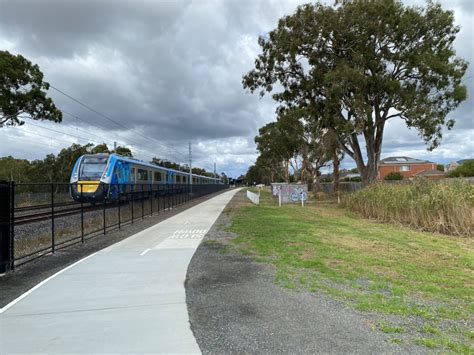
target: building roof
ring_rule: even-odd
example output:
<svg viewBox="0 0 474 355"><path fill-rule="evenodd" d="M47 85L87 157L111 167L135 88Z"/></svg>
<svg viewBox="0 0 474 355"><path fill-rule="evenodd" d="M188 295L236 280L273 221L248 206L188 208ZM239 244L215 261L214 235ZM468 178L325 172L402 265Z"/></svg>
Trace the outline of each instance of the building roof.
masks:
<svg viewBox="0 0 474 355"><path fill-rule="evenodd" d="M417 159L409 157L401 156L398 156L394 157L388 157L381 160L380 160L379 164L414 164L431 163L431 162L424 160Z"/></svg>
<svg viewBox="0 0 474 355"><path fill-rule="evenodd" d="M358 173L349 173L343 176L345 178L351 178L360 177L362 176Z"/></svg>
<svg viewBox="0 0 474 355"><path fill-rule="evenodd" d="M445 173L441 171L434 169L426 169L428 170L424 170L413 175L420 176L432 176L445 175Z"/></svg>

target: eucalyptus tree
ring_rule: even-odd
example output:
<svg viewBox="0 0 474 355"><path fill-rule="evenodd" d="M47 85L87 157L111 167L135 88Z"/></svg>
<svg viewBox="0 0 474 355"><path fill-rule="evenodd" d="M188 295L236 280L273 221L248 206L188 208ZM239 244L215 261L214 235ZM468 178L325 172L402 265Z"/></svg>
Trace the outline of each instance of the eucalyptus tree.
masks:
<svg viewBox="0 0 474 355"><path fill-rule="evenodd" d="M262 51L255 61L255 67L243 77L243 86L252 92L259 90L261 96L269 92L279 104L279 113L294 108L304 109L317 127L332 130L345 153L354 159L364 182L368 183L376 178L377 166L381 153L384 130L387 120L402 119L408 127L416 129L430 150L436 148L441 142L443 125L451 129L455 122L446 116L466 98L466 89L462 82L462 78L467 68L467 62L457 56L452 45L460 28L454 25L454 12L443 10L440 4L430 2L424 7L409 7L396 0L374 0L370 1L343 1L341 5L327 6L319 3L300 6L293 15L280 19L278 27L258 40ZM363 144L365 148L366 161L364 159Z"/></svg>
<svg viewBox="0 0 474 355"><path fill-rule="evenodd" d="M280 123L276 121L267 124L259 129L259 135L255 137L255 141L258 150L265 160L270 164L278 166L282 163L284 165L285 175L285 179L288 183L290 179L289 173L291 161L297 154L299 146L299 137L291 134L281 127Z"/></svg>
<svg viewBox="0 0 474 355"><path fill-rule="evenodd" d="M48 120L56 122L61 122L62 118L62 113L55 105L52 99L46 96L46 92L50 86L47 82L43 81L43 74L38 65L32 63L21 55L14 55L6 51L0 51L0 127L7 125L11 126L24 124L20 116L24 114L35 120Z"/></svg>

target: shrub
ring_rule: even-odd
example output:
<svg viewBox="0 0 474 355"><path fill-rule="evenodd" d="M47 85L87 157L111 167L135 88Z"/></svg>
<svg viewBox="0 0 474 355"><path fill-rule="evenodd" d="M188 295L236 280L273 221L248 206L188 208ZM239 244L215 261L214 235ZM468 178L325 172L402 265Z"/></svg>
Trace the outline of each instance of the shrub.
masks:
<svg viewBox="0 0 474 355"><path fill-rule="evenodd" d="M345 196L343 202L345 207L366 217L382 221L399 223L422 230L457 235L465 235L472 236L474 232L474 186L468 182L449 180L445 182L437 182L424 179L418 179L407 185L377 183L352 194Z"/></svg>
<svg viewBox="0 0 474 355"><path fill-rule="evenodd" d="M403 176L398 172L391 172L385 176L384 179L385 180L403 180Z"/></svg>
<svg viewBox="0 0 474 355"><path fill-rule="evenodd" d="M470 177L474 176L474 160L469 160L464 162L459 166L455 169L447 174L448 177Z"/></svg>

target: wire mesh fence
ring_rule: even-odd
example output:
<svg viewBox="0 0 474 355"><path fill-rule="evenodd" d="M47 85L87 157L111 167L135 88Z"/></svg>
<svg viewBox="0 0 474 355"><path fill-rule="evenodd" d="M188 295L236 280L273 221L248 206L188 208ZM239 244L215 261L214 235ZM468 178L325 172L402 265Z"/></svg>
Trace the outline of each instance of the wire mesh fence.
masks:
<svg viewBox="0 0 474 355"><path fill-rule="evenodd" d="M8 182L0 182L0 263L0 274L4 268L8 270L37 258L78 243L83 243L88 239L101 235L148 216L165 212L199 197L225 189L228 185L217 184L195 185L147 184L111 184L83 183L79 184L57 183L32 184Z"/></svg>

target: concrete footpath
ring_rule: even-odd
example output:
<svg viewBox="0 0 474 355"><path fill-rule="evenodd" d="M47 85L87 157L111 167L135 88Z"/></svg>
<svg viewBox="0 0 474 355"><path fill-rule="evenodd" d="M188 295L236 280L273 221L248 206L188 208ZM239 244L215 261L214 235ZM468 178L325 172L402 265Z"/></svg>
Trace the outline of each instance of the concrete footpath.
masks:
<svg viewBox="0 0 474 355"><path fill-rule="evenodd" d="M199 353L200 351L189 325L188 313L186 305L184 283L189 262L200 242L237 190L231 190L223 193L86 258L61 271L0 310L0 354L25 353L88 353Z"/></svg>

